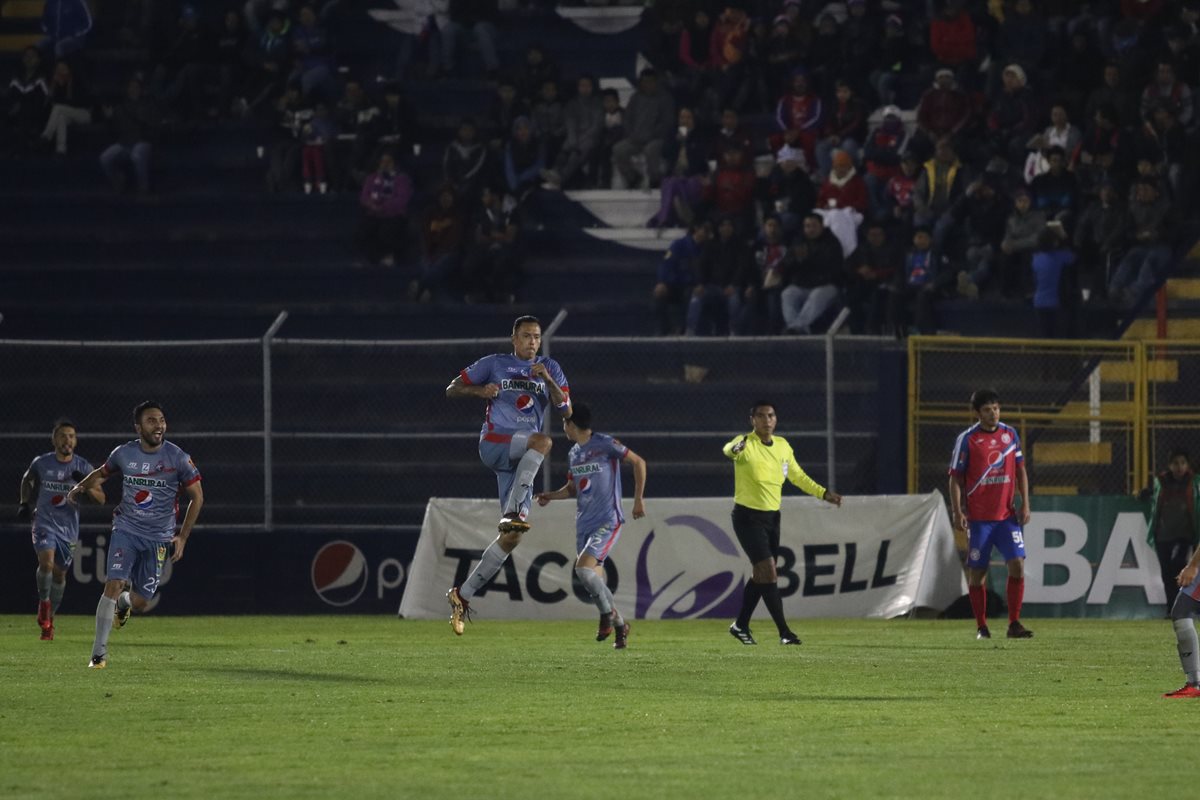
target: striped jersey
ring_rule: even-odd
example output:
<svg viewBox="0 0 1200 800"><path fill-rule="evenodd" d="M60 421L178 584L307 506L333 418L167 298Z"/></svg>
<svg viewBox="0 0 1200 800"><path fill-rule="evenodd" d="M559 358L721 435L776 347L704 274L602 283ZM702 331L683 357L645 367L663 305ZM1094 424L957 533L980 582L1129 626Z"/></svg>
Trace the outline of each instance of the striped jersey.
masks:
<svg viewBox="0 0 1200 800"><path fill-rule="evenodd" d="M1000 422L994 431L986 431L977 423L960 433L956 441L948 473L964 479L966 517L972 521L996 521L1010 518L1016 486L1017 467L1024 462L1019 437L1015 428Z"/></svg>

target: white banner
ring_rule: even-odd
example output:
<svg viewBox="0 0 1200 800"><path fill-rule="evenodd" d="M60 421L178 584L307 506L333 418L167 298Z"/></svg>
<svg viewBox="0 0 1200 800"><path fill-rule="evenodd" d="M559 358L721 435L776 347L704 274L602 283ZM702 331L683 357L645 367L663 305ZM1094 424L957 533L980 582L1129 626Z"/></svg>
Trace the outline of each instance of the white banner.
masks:
<svg viewBox="0 0 1200 800"><path fill-rule="evenodd" d="M967 592L942 495L935 492L924 496L846 497L841 509L809 497L788 497L783 500L778 583L788 617L897 617L921 606L942 609ZM647 517L633 521L630 500L625 503L626 522L609 557L607 571L619 610L636 619L735 618L751 567L732 530L730 499L653 499L646 500ZM574 501L555 501L545 508L533 508L532 529L485 590L472 598L472 606L483 619L585 619L598 613L574 575ZM447 616L446 590L462 583L496 534L497 506L495 500L434 499L430 499L400 608L402 617L425 619Z"/></svg>

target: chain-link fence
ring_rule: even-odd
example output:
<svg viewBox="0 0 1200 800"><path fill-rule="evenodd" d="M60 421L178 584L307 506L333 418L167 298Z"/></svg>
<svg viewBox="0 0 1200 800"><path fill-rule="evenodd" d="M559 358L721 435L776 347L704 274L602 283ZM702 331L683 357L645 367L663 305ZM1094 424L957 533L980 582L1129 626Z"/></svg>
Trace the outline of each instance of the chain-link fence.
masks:
<svg viewBox="0 0 1200 800"><path fill-rule="evenodd" d="M1200 342L1165 341L1160 343L1149 344L1145 347L1148 441L1147 469L1151 472L1165 470L1171 450L1179 446L1189 451L1194 465L1200 455Z"/></svg>
<svg viewBox="0 0 1200 800"><path fill-rule="evenodd" d="M390 526L419 524L428 497L491 497L496 484L478 461L477 440L484 410L482 401L445 399L444 388L461 370L485 354L511 352L509 339L416 341L278 340L268 334L261 341L102 343L0 341L0 366L10 378L0 387L2 474L13 474L13 487L32 456L49 449L49 429L56 416L70 415L79 426L81 454L98 463L113 446L132 437L131 407L151 396L164 404L171 438L191 453L206 478L205 524L274 526ZM608 339L547 337L543 349L564 367L573 396L593 406L596 429L616 435L650 462L649 494L661 496L724 496L732 492L732 472L719 454L725 440L748 430L749 404L760 397L778 405L780 434L790 439L802 464L814 478L846 492L876 492L880 464L880 408L903 408L903 350L894 342L878 339L819 337L754 339ZM551 414L547 430L558 439L543 471L547 485L562 483L567 447Z"/></svg>
<svg viewBox="0 0 1200 800"><path fill-rule="evenodd" d="M1031 489L1036 494L1124 494L1135 490L1145 475L1146 346L1138 342L1008 340L913 336L909 341L909 379L911 423L909 427L909 491L944 488L951 451L957 434L974 422L969 403L971 390L990 387L998 390L1003 420L1019 430L1030 471Z"/></svg>

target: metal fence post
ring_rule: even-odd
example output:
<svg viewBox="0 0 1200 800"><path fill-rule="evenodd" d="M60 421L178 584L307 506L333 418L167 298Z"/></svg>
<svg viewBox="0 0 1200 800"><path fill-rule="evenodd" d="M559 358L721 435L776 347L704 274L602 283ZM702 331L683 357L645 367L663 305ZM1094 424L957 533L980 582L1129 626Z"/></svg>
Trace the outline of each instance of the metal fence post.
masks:
<svg viewBox="0 0 1200 800"><path fill-rule="evenodd" d="M263 417L263 474L264 478L263 495L263 521L264 529L269 532L273 529L273 466L272 429L273 423L272 406L271 344L273 338L288 317L288 312L285 310L280 312L262 338Z"/></svg>
<svg viewBox="0 0 1200 800"><path fill-rule="evenodd" d="M547 357L551 357L551 348L553 336L568 316L567 309L561 308L552 321L543 331L542 344L542 353ZM548 492L554 490L551 484L552 466L548 453L542 467L543 489ZM549 434L549 426L550 414L545 414L542 421L542 432Z"/></svg>
<svg viewBox="0 0 1200 800"><path fill-rule="evenodd" d="M836 492L836 458L835 435L835 372L834 339L849 316L850 310L844 306L825 334L826 387L826 415L827 427L826 432L827 454L827 483L829 491Z"/></svg>

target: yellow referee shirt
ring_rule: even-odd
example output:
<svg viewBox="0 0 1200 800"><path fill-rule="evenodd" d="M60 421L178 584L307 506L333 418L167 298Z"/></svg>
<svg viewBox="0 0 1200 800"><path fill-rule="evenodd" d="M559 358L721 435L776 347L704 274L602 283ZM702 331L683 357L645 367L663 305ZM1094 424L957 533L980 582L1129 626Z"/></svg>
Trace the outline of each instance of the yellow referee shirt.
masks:
<svg viewBox="0 0 1200 800"><path fill-rule="evenodd" d="M739 436L728 442L723 448L724 455L735 463L735 503L750 509L766 511L780 510L782 485L785 479L809 495L823 499L826 490L809 477L796 462L791 446L782 436L774 435L771 445L766 445L753 432L745 436ZM736 455L732 451L734 446L745 439L747 446Z"/></svg>

